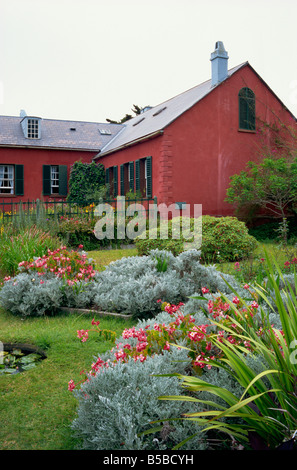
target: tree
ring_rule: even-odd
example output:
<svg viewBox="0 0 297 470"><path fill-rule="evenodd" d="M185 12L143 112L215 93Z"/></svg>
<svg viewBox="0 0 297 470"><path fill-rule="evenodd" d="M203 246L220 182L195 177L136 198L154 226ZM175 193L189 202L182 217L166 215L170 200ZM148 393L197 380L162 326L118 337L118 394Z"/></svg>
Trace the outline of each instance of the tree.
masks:
<svg viewBox="0 0 297 470"><path fill-rule="evenodd" d="M239 216L258 209L263 209L267 213L272 213L274 217L283 219L279 228L283 230L283 238L286 243L287 226L286 217L296 212L297 204L297 139L296 122L295 118L291 117L291 124L284 124L272 110L270 110L274 118L268 123L257 118L258 124L257 132L260 137L260 143L258 149L258 157L254 156L257 161L249 161L246 166L245 170L230 177L230 183L225 201L234 205Z"/></svg>
<svg viewBox="0 0 297 470"><path fill-rule="evenodd" d="M297 157L291 160L283 158L277 158L265 157L262 162L258 163L250 161L247 165L247 170L234 175L230 179L230 185L227 191L227 196L226 201L235 205L238 213L242 212L246 209L253 207L262 208L272 213L278 218L282 218L283 236L285 244L287 239L286 217L294 212L294 206L297 205Z"/></svg>
<svg viewBox="0 0 297 470"><path fill-rule="evenodd" d="M131 119L132 119L133 116L129 114L126 114L122 119L118 121L112 120L107 118L106 121L110 123L117 124L121 124ZM134 106L134 110L133 108L131 109L134 114L137 115L141 114L142 108L136 105L132 105Z"/></svg>

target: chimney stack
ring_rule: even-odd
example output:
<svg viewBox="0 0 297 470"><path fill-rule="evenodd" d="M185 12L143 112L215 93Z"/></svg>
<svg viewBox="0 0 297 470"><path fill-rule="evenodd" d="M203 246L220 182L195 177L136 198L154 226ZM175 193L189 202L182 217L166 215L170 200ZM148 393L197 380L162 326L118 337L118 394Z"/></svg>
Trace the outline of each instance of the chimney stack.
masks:
<svg viewBox="0 0 297 470"><path fill-rule="evenodd" d="M212 87L220 83L227 78L228 74L228 54L225 49L222 41L218 41L215 45L215 51L211 55L212 75L211 73Z"/></svg>

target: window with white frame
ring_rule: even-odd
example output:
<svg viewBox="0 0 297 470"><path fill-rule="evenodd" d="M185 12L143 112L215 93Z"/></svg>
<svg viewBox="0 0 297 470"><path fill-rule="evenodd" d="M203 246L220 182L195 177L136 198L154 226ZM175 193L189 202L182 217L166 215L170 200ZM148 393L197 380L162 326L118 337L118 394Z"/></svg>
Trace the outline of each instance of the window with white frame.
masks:
<svg viewBox="0 0 297 470"><path fill-rule="evenodd" d="M38 119L36 119L28 118L27 137L33 139L38 139L39 137L39 127L38 129L39 124Z"/></svg>
<svg viewBox="0 0 297 470"><path fill-rule="evenodd" d="M0 165L0 194L14 194L14 165Z"/></svg>
<svg viewBox="0 0 297 470"><path fill-rule="evenodd" d="M59 194L59 166L57 165L53 165L55 166L51 166L51 193L54 194Z"/></svg>

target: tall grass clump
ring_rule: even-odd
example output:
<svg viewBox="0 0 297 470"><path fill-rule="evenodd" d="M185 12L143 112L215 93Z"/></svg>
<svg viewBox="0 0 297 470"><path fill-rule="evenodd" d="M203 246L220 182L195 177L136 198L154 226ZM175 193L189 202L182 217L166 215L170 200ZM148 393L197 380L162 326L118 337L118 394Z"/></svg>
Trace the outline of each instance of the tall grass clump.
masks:
<svg viewBox="0 0 297 470"><path fill-rule="evenodd" d="M1 233L0 242L0 251L1 269L4 274L11 276L13 276L17 274L19 263L23 261L29 261L34 259L34 257L41 257L47 253L47 250L54 250L60 247L61 241L56 237L51 236L49 232L45 232L40 228L33 226L21 228L18 231L11 226L5 226Z"/></svg>

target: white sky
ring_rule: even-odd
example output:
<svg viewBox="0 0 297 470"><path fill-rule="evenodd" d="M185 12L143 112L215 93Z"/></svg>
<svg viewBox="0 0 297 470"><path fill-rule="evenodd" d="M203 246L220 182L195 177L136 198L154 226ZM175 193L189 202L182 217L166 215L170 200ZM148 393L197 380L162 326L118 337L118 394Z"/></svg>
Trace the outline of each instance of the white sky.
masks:
<svg viewBox="0 0 297 470"><path fill-rule="evenodd" d="M229 68L248 61L296 117L297 114L297 0L21 0L0 0L0 114L18 116L22 108L29 114L45 118L103 122L108 118L118 120L131 111L134 103L139 106L156 105L210 78L211 65L209 56L214 49L216 41L223 41L229 56Z"/></svg>

